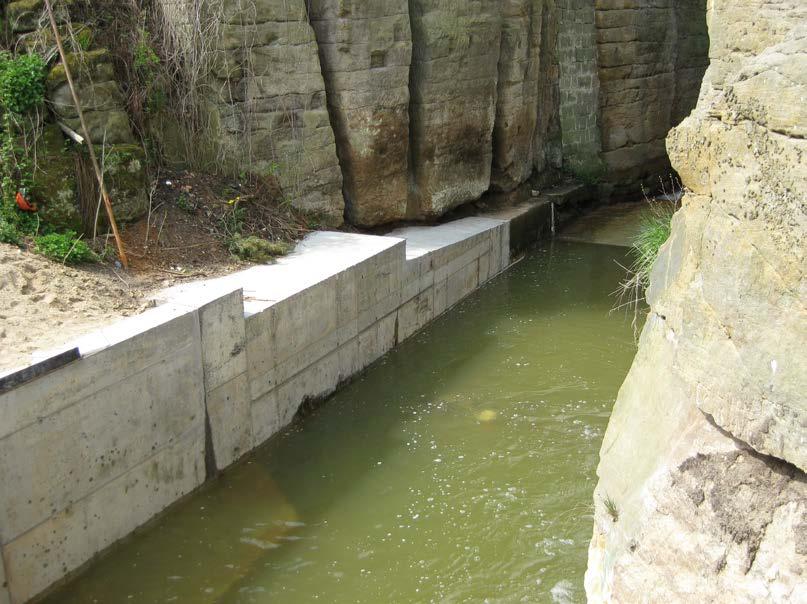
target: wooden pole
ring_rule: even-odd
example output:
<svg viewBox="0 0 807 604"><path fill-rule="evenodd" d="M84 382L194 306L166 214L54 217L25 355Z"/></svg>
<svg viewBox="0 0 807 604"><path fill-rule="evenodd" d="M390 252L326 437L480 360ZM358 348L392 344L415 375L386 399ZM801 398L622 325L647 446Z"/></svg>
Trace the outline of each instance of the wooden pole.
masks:
<svg viewBox="0 0 807 604"><path fill-rule="evenodd" d="M84 115L74 84L52 6L50 0L44 0L59 53L64 68L67 81L78 115L84 138L87 143L90 157L100 189L108 218L111 226L116 243L120 261L124 268L128 268L128 262L115 218L111 202L104 182L103 173L98 162L86 123Z"/></svg>

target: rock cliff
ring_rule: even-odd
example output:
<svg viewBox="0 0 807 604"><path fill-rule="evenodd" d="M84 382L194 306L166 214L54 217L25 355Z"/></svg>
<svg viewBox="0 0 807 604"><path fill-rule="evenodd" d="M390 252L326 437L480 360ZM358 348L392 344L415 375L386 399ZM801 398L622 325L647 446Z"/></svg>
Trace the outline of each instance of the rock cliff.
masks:
<svg viewBox="0 0 807 604"><path fill-rule="evenodd" d="M662 142L670 128L693 108L706 60L705 0L616 2L611 0L287 0L206 0L207 17L205 49L220 56L213 63L212 140L222 140L219 156L254 171L275 175L292 204L325 215L329 224L338 224L343 216L354 225L371 226L402 219L432 219L491 190L510 192L531 179L541 184L564 172L590 182L608 182L637 188L638 180L669 169ZM168 20L187 28L185 17L201 0L160 0Z"/></svg>
<svg viewBox="0 0 807 604"><path fill-rule="evenodd" d="M88 58L100 76L79 83L92 134L110 144L132 146L145 133L162 160L174 166L239 174L249 172L274 181L286 202L318 216L326 227L344 222L366 227L408 219L431 220L490 191L509 193L529 181L535 189L569 176L601 186L604 197L616 189L638 193L640 181L666 173L670 165L662 142L668 131L693 109L706 61L705 0L350 0L158 0L149 8L144 44L157 40L164 72L151 63L150 84L175 106L156 108L145 116L128 115L127 83L115 81L127 71L112 65L104 48L93 49ZM1 5L17 43L48 37L43 0L15 0ZM76 129L76 120L66 86L54 80L49 91L54 115ZM55 6L103 20L115 4L100 0L60 0ZM135 200L120 211L129 220L143 212L146 187L142 178L128 196ZM62 199L78 189L74 179L56 191ZM80 208L64 207L63 215L80 214Z"/></svg>
<svg viewBox="0 0 807 604"><path fill-rule="evenodd" d="M689 191L673 221L673 231L654 268L648 298L651 310L640 340L639 353L622 388L602 446L595 500L595 524L585 584L590 602L672 602L689 598L713 602L803 602L807 597L807 411L804 343L807 339L805 240L807 236L807 129L807 6L800 0L716 2L710 8L711 61L696 110L671 133L667 143L672 162Z"/></svg>

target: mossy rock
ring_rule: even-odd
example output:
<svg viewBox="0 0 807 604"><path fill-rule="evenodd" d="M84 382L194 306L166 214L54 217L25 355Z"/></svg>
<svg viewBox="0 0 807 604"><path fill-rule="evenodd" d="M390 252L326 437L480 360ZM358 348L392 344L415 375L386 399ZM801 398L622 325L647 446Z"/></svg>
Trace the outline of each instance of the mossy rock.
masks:
<svg viewBox="0 0 807 604"><path fill-rule="evenodd" d="M61 25L59 29L66 52L71 53L88 52L94 49L94 36L91 28L84 24L74 22L70 28ZM19 41L24 47L28 53L35 53L44 56L55 56L57 45L51 28L42 28L19 36Z"/></svg>
<svg viewBox="0 0 807 604"><path fill-rule="evenodd" d="M134 144L120 144L106 148L104 164L105 183L112 202L116 220L122 223L135 221L143 216L148 212L149 200L149 189L148 164L146 155L141 146ZM102 151L99 146L96 150L100 161Z"/></svg>
<svg viewBox="0 0 807 604"><path fill-rule="evenodd" d="M131 144L136 141L125 107L124 98L116 79L110 53L105 48L81 53L71 53L67 55L67 63L73 76L77 93L82 106L92 142L96 144L103 142L110 144ZM59 63L50 70L47 79L48 99L55 114L71 128L82 135L81 126L67 81L64 64Z"/></svg>
<svg viewBox="0 0 807 604"><path fill-rule="evenodd" d="M65 140L58 126L49 124L44 127L41 137L37 140L37 163L34 173L32 194L39 206L39 213L45 221L62 230L74 230L80 232L82 228L82 220L78 205L77 190L76 161L75 152L65 146Z"/></svg>
<svg viewBox="0 0 807 604"><path fill-rule="evenodd" d="M115 73L110 52L104 48L78 53L67 53L66 60L76 84L84 77L94 82L115 80ZM50 71L47 78L48 88L52 90L67 83L66 71L63 63L57 63Z"/></svg>
<svg viewBox="0 0 807 604"><path fill-rule="evenodd" d="M23 33L35 31L41 27L44 28L50 26L48 21L44 14L45 10L45 5L44 0L17 0L9 3L6 9L6 13L7 19L14 33ZM75 4L75 0L62 0L54 9L57 22L67 22L67 16L62 9L63 7L72 8Z"/></svg>

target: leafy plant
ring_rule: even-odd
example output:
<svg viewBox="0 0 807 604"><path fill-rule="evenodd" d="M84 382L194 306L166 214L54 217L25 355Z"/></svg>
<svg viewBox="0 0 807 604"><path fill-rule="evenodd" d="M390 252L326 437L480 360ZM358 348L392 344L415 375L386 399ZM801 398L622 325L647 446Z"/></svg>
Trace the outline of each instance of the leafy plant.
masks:
<svg viewBox="0 0 807 604"><path fill-rule="evenodd" d="M20 233L14 225L6 221L4 218L0 217L0 242L15 245L21 245L21 240Z"/></svg>
<svg viewBox="0 0 807 604"><path fill-rule="evenodd" d="M155 68L160 64L160 60L151 43L151 37L149 32L142 28L138 31L138 41L133 50L133 66L140 76L145 76L145 80L153 80Z"/></svg>
<svg viewBox="0 0 807 604"><path fill-rule="evenodd" d="M177 206L183 211L190 214L194 213L196 209L196 206L187 193L181 192L177 200Z"/></svg>
<svg viewBox="0 0 807 604"><path fill-rule="evenodd" d="M44 101L45 87L45 61L38 55L34 54L22 55L14 57L7 53L0 53L0 106L5 111L20 115L25 113L41 105Z"/></svg>
<svg viewBox="0 0 807 604"><path fill-rule="evenodd" d="M64 233L55 233L39 236L34 239L34 251L58 262L74 264L78 263L95 261L97 258L95 254L86 243L77 237L75 232L71 231L67 231Z"/></svg>

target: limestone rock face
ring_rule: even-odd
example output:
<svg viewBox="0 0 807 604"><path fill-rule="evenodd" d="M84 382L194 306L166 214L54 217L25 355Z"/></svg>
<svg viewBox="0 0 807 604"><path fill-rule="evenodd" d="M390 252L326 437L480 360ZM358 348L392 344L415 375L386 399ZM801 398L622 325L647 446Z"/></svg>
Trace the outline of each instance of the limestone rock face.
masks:
<svg viewBox="0 0 807 604"><path fill-rule="evenodd" d="M369 3L363 0L312 0L309 4L310 19L316 33L332 124L335 132L338 155L344 178L344 191L347 217L352 224L368 226L404 219L406 213L408 193L409 143L409 73L412 50L411 31L407 3L390 0Z"/></svg>
<svg viewBox="0 0 807 604"><path fill-rule="evenodd" d="M465 202L477 198L489 188L493 155L492 136L496 113L498 66L501 42L501 13L499 0L410 0L413 47L412 69L410 79L410 131L412 166L412 215L420 217L438 216Z"/></svg>
<svg viewBox="0 0 807 604"><path fill-rule="evenodd" d="M695 107L701 82L707 66L708 39L705 0L663 0L652 2L626 3L622 0L596 0L597 49L601 87L600 98L603 156L608 172L608 180L618 185L632 185L647 177L665 176L670 169L664 141L670 128L678 124Z"/></svg>
<svg viewBox="0 0 807 604"><path fill-rule="evenodd" d="M602 446L595 501L595 526L585 587L591 602L670 602L688 598L717 602L802 602L807 590L807 411L804 343L807 339L805 244L807 237L807 148L804 91L807 86L807 31L803 3L753 1L716 4L710 18L713 59L696 111L672 132L667 142L673 164L690 190L673 222L673 231L653 270L648 298L652 309L641 338L638 355L621 391ZM604 501L613 502L618 518L608 514Z"/></svg>

